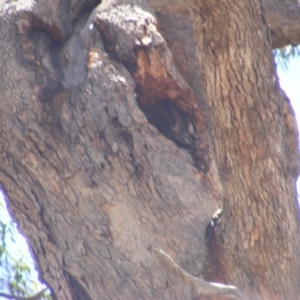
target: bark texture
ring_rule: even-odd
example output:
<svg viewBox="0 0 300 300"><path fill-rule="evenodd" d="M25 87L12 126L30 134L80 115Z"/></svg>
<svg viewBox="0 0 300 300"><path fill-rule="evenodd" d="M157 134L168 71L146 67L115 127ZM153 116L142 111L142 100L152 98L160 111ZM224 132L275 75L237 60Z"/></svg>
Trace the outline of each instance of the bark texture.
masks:
<svg viewBox="0 0 300 300"><path fill-rule="evenodd" d="M213 284L204 281L214 279L236 284L246 292L256 291L266 299L274 299L268 284L277 283L278 276L270 277L281 262L281 276L296 276L287 284L292 296L297 291L293 284L298 279L296 255L297 231L296 209L293 200L295 179L298 173L298 140L294 116L287 100L280 102L276 90L264 25L252 45L262 45L245 53L234 52L226 57L226 36L203 49L202 75L199 71L191 18L173 2L176 12L166 11L163 5L156 13L145 0L113 0L109 1L83 0L0 1L0 179L12 213L29 242L41 275L53 291L53 299L209 299L240 299L247 296L232 286ZM225 232L209 225L214 212L222 203L225 194ZM256 251L269 250L275 267L268 268L270 260L263 261ZM226 266L225 261L235 245L227 237L236 239L238 247ZM229 75L222 84L215 80L221 73ZM282 295L286 291L280 283L277 291ZM200 75L204 78L204 97L202 91ZM272 241L280 248L268 249ZM242 188L236 189L233 182L243 184ZM224 51L224 58L213 56ZM242 13L239 19L232 18L244 24ZM246 41L254 31L246 32ZM280 218L284 220L275 233ZM226 130L215 127L226 124ZM257 73L253 75L252 60ZM212 97L216 97L214 111ZM234 193L231 203L227 198ZM282 203L284 191L286 204ZM225 245L219 242L223 237Z"/></svg>
<svg viewBox="0 0 300 300"><path fill-rule="evenodd" d="M206 257L205 228L222 197L209 147L207 122L201 106L201 95L192 89L177 70L166 42L156 28L156 21L147 3L142 1L105 1L93 11L89 10L96 4L91 1L80 7L80 1L66 2L48 1L1 3L1 107L1 162L0 179L10 204L10 208L22 231L27 237L43 278L53 290L53 299L100 299L138 299L190 299L197 295L196 287L185 283L165 268L153 253L152 246L161 249L171 257L183 268L195 276L202 276Z"/></svg>
<svg viewBox="0 0 300 300"><path fill-rule="evenodd" d="M295 0L290 1L288 0L264 0L263 2L264 4L267 18L267 22L269 26L272 39L272 48L281 48L287 45L293 45L295 46L300 44L300 26L299 22L300 16L300 5L299 1Z"/></svg>
<svg viewBox="0 0 300 300"><path fill-rule="evenodd" d="M211 124L216 158L225 197L224 201L223 224L217 241L214 245L214 257L220 265L218 278L236 285L254 299L260 296L264 299L299 299L300 289L297 283L300 279L298 211L296 200L295 178L289 158L288 134L287 121L284 117L283 97L279 92L271 53L269 35L261 1L239 1L239 5L234 1L202 1L192 0L191 3L204 92Z"/></svg>
<svg viewBox="0 0 300 300"><path fill-rule="evenodd" d="M270 29L272 41L272 49L281 48L288 45L296 45L300 44L300 25L299 21L300 15L300 3L296 0L263 0L263 4L265 8L267 22ZM189 14L189 2L185 0L148 0L154 9L160 12L168 13L172 15L175 14L179 14L187 17ZM189 27L191 24L189 22Z"/></svg>

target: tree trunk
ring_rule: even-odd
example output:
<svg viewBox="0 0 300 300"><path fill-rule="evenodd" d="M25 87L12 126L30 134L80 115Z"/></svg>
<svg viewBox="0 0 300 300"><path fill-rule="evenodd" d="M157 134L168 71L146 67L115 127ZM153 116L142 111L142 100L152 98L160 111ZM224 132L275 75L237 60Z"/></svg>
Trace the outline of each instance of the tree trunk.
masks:
<svg viewBox="0 0 300 300"><path fill-rule="evenodd" d="M0 121L0 179L12 213L29 242L43 280L50 286L54 299L198 299L214 295L222 299L241 299L241 293L231 286L211 284L205 281L215 280L237 285L245 298L260 296L266 299L297 299L297 284L299 280L298 225L294 183L298 173L298 143L294 117L284 96L278 96L266 26L260 16L260 7L251 9L251 19L243 2L237 19L235 5L225 6L221 12L215 3L202 2L204 16L194 13L201 68L199 73L191 20L187 14L162 10L155 13L146 0L89 1L83 0L41 0L0 2L0 63L1 84ZM225 206L221 226L212 227L212 214L224 202ZM225 27L223 10L230 21ZM244 38L234 39L236 32Z"/></svg>
<svg viewBox="0 0 300 300"><path fill-rule="evenodd" d="M288 158L287 133L283 116L282 98L279 92L271 53L270 38L261 1L240 1L238 6L235 1L205 1L191 0L192 10L199 57L201 76L212 132L216 160L224 192L224 219L221 236L222 242L217 249L217 257L220 268L219 277L226 282L234 283L253 299L257 297L256 292L265 299L298 299L300 294L299 250L298 210L296 201L295 174Z"/></svg>
<svg viewBox="0 0 300 300"><path fill-rule="evenodd" d="M300 5L298 0L263 0L266 12L266 19L268 24L270 28L270 32L272 37L272 48L281 48L287 45L296 45L300 44L300 24L299 20L300 16ZM149 0L150 4L159 12L171 12L172 15L176 14L185 15L189 15L189 1L183 0Z"/></svg>

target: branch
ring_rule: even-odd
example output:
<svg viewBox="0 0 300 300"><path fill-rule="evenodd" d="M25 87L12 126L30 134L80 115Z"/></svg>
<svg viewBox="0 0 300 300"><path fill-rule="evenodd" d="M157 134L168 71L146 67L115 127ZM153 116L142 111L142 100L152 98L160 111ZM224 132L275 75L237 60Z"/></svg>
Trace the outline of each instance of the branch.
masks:
<svg viewBox="0 0 300 300"><path fill-rule="evenodd" d="M288 45L296 45L300 44L300 4L296 1L270 0L264 0L265 9L266 13L267 21L270 29L272 41L272 48L281 48Z"/></svg>
<svg viewBox="0 0 300 300"><path fill-rule="evenodd" d="M18 296L2 293L0 293L0 297L3 297L7 299L22 300L38 300L42 298L44 293L47 289L46 287L45 289L44 289L35 295L34 296L24 297Z"/></svg>
<svg viewBox="0 0 300 300"><path fill-rule="evenodd" d="M203 296L221 296L227 299L236 300L241 300L243 299L240 292L235 286L216 283L207 282L199 278L194 277L189 274L185 271L178 265L174 261L174 260L163 251L155 248L150 249L153 251L158 261L172 273L181 279L182 281L196 290L196 297Z"/></svg>

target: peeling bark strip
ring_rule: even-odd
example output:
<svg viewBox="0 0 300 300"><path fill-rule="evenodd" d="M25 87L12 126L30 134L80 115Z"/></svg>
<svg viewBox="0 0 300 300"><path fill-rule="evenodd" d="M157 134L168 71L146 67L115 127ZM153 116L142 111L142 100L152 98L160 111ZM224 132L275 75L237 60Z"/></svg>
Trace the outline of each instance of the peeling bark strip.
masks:
<svg viewBox="0 0 300 300"><path fill-rule="evenodd" d="M268 37L268 30L261 0L233 0L190 0L199 56L200 71L202 75L204 92L212 128L215 154L225 195L222 229L224 243L220 244L219 259L223 273L223 280L233 284L250 295L249 299L256 299L259 295L264 299L299 299L300 291L300 265L299 222L295 183L296 183L298 155L298 139L293 116L286 105L280 102L285 98L280 95L278 82L276 80L270 43Z"/></svg>
<svg viewBox="0 0 300 300"><path fill-rule="evenodd" d="M141 108L150 122L178 145L191 151L197 167L206 174L210 168L211 158L208 133L208 124L205 116L194 93L181 76L176 68L171 54L161 34L157 31L156 20L153 15L138 6L119 4L112 7L99 7L95 17L95 22L105 41L105 48L114 53L118 60L125 64L137 83L138 100Z"/></svg>
<svg viewBox="0 0 300 300"><path fill-rule="evenodd" d="M199 299L199 297L215 297L223 299L242 300L243 298L239 290L235 287L230 285L226 285L217 283L207 282L199 278L192 276L185 271L178 265L174 261L170 256L166 254L163 250L155 248L151 248L151 251L153 251L158 261L172 274L180 278L182 282L186 283L186 284L191 286L193 290L195 299Z"/></svg>

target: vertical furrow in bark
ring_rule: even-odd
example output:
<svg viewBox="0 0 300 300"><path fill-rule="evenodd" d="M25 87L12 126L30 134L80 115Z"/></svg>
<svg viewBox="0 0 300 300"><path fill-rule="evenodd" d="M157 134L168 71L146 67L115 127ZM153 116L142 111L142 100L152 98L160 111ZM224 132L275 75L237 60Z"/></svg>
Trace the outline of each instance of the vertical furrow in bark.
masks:
<svg viewBox="0 0 300 300"><path fill-rule="evenodd" d="M284 124L272 58L268 32L261 1L208 1L190 0L191 4L201 72L203 79L203 86L213 133L215 154L225 194L223 234L224 243L221 252L222 270L225 270L223 280L236 285L253 297L258 293L265 299L299 299L299 257L298 253L299 239L295 184L295 177L290 171L287 155Z"/></svg>

